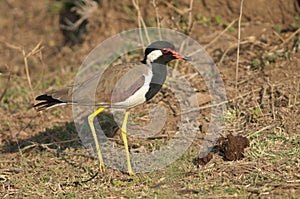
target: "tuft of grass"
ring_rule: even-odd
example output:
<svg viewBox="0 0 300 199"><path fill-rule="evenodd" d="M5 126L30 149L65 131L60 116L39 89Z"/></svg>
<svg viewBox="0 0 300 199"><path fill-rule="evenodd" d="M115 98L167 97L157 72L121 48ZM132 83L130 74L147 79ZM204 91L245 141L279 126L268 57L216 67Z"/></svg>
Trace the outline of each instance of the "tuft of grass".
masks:
<svg viewBox="0 0 300 199"><path fill-rule="evenodd" d="M173 3L174 7L179 8L179 0L173 0Z"/></svg>
<svg viewBox="0 0 300 199"><path fill-rule="evenodd" d="M61 2L55 1L51 4L50 9L50 13L55 15L56 14L57 14L61 11L64 6Z"/></svg>
<svg viewBox="0 0 300 199"><path fill-rule="evenodd" d="M294 21L291 25L295 28L297 29L300 28L300 15L296 16L295 17L295 23Z"/></svg>
<svg viewBox="0 0 300 199"><path fill-rule="evenodd" d="M195 20L200 21L202 17L201 13L199 11L195 16Z"/></svg>
<svg viewBox="0 0 300 199"><path fill-rule="evenodd" d="M281 33L282 29L281 25L275 25L273 28L273 30L277 32L277 33Z"/></svg>
<svg viewBox="0 0 300 199"><path fill-rule="evenodd" d="M206 24L211 25L211 19L204 16L202 18L202 22Z"/></svg>
<svg viewBox="0 0 300 199"><path fill-rule="evenodd" d="M221 16L217 15L215 17L215 23L216 21L217 25L221 25L222 21L222 20Z"/></svg>
<svg viewBox="0 0 300 199"><path fill-rule="evenodd" d="M121 3L123 8L127 14L129 20L135 21L136 19L136 13L133 7L128 5L125 1L121 1L123 2Z"/></svg>
<svg viewBox="0 0 300 199"><path fill-rule="evenodd" d="M237 113L235 109L227 109L227 111L225 115L225 121L232 124L236 122L237 120Z"/></svg>

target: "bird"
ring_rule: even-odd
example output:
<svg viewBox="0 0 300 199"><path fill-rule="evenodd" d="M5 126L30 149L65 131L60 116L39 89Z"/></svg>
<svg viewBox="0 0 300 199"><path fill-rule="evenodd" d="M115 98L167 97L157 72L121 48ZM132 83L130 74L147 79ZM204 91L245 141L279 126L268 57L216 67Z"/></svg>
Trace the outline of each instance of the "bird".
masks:
<svg viewBox="0 0 300 199"><path fill-rule="evenodd" d="M109 66L103 73L97 86L96 93L90 96L95 98L95 100L93 105L97 107L96 111L88 116L88 121L90 129L92 133L96 148L96 152L98 157L101 171L105 170L105 165L102 156L93 121L96 116L106 109L110 109L114 107L125 110L125 113L121 129L122 138L126 153L127 167L127 171L129 175L133 175L134 173L131 166L129 148L128 150L127 134L126 127L130 109L134 107L149 101L151 99L159 92L167 77L167 64L173 60L183 60L190 61L191 58L178 53L175 49L174 45L168 41L159 40L153 42L147 46L144 52L144 57L140 64L134 63L125 63ZM35 100L40 102L34 105L37 111L40 111L58 106L67 105L86 105L90 104L87 99L89 96L86 91L87 91L91 83L95 83L90 78L72 88L70 87L37 96ZM73 101L72 95L81 96L85 96L83 100Z"/></svg>

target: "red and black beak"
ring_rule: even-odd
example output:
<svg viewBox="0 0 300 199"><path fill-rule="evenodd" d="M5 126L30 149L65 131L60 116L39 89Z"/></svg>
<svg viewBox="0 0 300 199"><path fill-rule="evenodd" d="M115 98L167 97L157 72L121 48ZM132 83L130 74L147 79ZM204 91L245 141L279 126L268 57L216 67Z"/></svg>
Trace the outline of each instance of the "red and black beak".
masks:
<svg viewBox="0 0 300 199"><path fill-rule="evenodd" d="M170 49L168 49L170 53L171 52L173 57L176 59L188 61L191 61L192 59L190 57L182 55L175 51Z"/></svg>
<svg viewBox="0 0 300 199"><path fill-rule="evenodd" d="M177 58L176 59L188 61L192 61L191 57L185 56L180 54L176 52L174 52L173 55L173 57Z"/></svg>

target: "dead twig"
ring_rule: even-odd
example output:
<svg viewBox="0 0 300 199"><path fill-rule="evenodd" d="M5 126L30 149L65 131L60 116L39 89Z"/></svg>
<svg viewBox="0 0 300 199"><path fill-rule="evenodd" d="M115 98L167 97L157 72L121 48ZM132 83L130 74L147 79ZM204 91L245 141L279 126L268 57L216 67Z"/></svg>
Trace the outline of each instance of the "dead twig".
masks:
<svg viewBox="0 0 300 199"><path fill-rule="evenodd" d="M156 4L156 1L154 0L152 2L152 4L155 10L156 18L157 25L159 37L160 40L162 40L162 38L160 28L161 25L160 24L159 16L158 12L158 8Z"/></svg>
<svg viewBox="0 0 300 199"><path fill-rule="evenodd" d="M25 50L26 49L22 48L22 51L24 63L25 68L26 76L31 92L32 98L34 98L34 92L32 86L29 70L28 63L28 59L29 57L41 52L41 51L43 48L41 40L35 47L35 48L28 53L26 54Z"/></svg>
<svg viewBox="0 0 300 199"><path fill-rule="evenodd" d="M141 26L142 28L143 26L144 32L145 30L145 34L147 41L147 43L150 43L150 39L148 33L146 25L141 14L138 3L138 0L137 1L137 2L134 0L132 0L133 5L135 8L137 12L138 17L138 21L139 31L140 37L142 44L143 48L145 46L144 43L142 32Z"/></svg>
<svg viewBox="0 0 300 199"><path fill-rule="evenodd" d="M205 50L206 49L211 45L217 41L221 36L225 34L225 31L226 33L229 29L230 28L234 25L237 20L236 18L235 20L234 20L219 34L217 35L219 36L214 37L214 39L209 42L209 43L204 46ZM237 44L235 44L233 45L226 50L221 59L222 61L230 49L232 49L232 48L237 46ZM203 50L204 49L199 49L194 52L189 54L188 56L191 56Z"/></svg>
<svg viewBox="0 0 300 199"><path fill-rule="evenodd" d="M229 100L223 101L217 104L212 104L200 107L195 108L188 110L183 111L181 114L186 114L192 112L201 110L215 107L220 106L224 104L231 103L229 102L234 102L235 100L243 98L248 95L255 92L259 92L261 89L262 88L258 88L256 89L251 91L240 95L234 98Z"/></svg>
<svg viewBox="0 0 300 199"><path fill-rule="evenodd" d="M280 34L273 30L272 32L283 42L285 41L280 35Z"/></svg>
<svg viewBox="0 0 300 199"><path fill-rule="evenodd" d="M204 106L191 109L186 110L182 110L182 112L174 114L177 116L187 114L193 112L202 110L206 109L220 106L228 103L230 101L224 101L222 102L221 102L217 104L212 104Z"/></svg>
<svg viewBox="0 0 300 199"><path fill-rule="evenodd" d="M169 136L167 135L156 135L158 136L148 137L145 139L150 140L164 139L169 138Z"/></svg>
<svg viewBox="0 0 300 199"><path fill-rule="evenodd" d="M240 14L238 22L238 36L237 47L238 45L237 49L237 53L236 68L236 76L235 81L236 97L238 93L238 85L239 69L239 62L240 46L241 30L241 23L243 12L243 4L244 0L241 0L240 10Z"/></svg>
<svg viewBox="0 0 300 199"><path fill-rule="evenodd" d="M174 76L178 68L179 62L178 58L175 63L174 68L173 74ZM179 51L181 53L185 44L185 41L183 41L180 46Z"/></svg>
<svg viewBox="0 0 300 199"><path fill-rule="evenodd" d="M273 118L274 122L276 118L275 111L275 106L274 102L275 104L274 89L274 85L270 83L269 79L268 78L267 82L270 87L271 91L271 105Z"/></svg>
<svg viewBox="0 0 300 199"><path fill-rule="evenodd" d="M37 54L42 52L40 51L43 49L42 42L41 40L29 53L26 53L25 49L22 47L7 43L8 42L3 42L5 43L7 47L20 51L22 53L23 57L24 64L25 68L26 78L28 82L29 87L30 87L32 98L34 98L34 94L32 85L29 71L28 60L29 57L32 56L36 55ZM40 57L41 57L41 55L40 53Z"/></svg>
<svg viewBox="0 0 300 199"><path fill-rule="evenodd" d="M262 46L264 47L267 45L263 43L262 42L253 40L254 39L248 39L250 40L246 40L242 41L239 43L240 46L246 44L252 44L262 47ZM226 49L221 58L219 62L219 64L222 64L225 57L229 51L238 47L238 44L236 43L233 44Z"/></svg>
<svg viewBox="0 0 300 199"><path fill-rule="evenodd" d="M1 102L5 95L8 89L11 78L11 72L9 72L7 80L6 85L0 97L0 102ZM9 68L7 65L5 66L8 68Z"/></svg>
<svg viewBox="0 0 300 199"><path fill-rule="evenodd" d="M222 32L207 44L203 47L206 49L212 44L216 42L221 36L225 34L225 32L226 32L234 25L237 20L238 19L234 19Z"/></svg>
<svg viewBox="0 0 300 199"><path fill-rule="evenodd" d="M182 10L177 8L170 3L166 1L161 1L166 5L171 9L172 9L180 15L182 16L186 15L184 14L190 10L188 9Z"/></svg>
<svg viewBox="0 0 300 199"><path fill-rule="evenodd" d="M191 31L192 21L192 14L193 4L193 0L190 0L190 5L188 10L189 12L188 23L187 32L188 36L190 31ZM183 48L186 42L185 41L187 40L184 40L181 44L179 50L180 53L182 53ZM175 73L177 69L179 64L179 60L176 60L176 62L174 67L174 71ZM173 75L175 74L174 72Z"/></svg>
<svg viewBox="0 0 300 199"><path fill-rule="evenodd" d="M274 128L274 124L272 124L267 126L266 126L252 133L247 136L248 137L258 134L264 131L272 128L273 126Z"/></svg>
<svg viewBox="0 0 300 199"><path fill-rule="evenodd" d="M4 42L7 47L12 49L17 50L21 52L22 52L22 50L23 48L19 46L14 45L6 42Z"/></svg>
<svg viewBox="0 0 300 199"><path fill-rule="evenodd" d="M193 0L190 0L190 6L188 12L188 21L187 32L188 34L191 30L192 24L192 16L193 4Z"/></svg>
<svg viewBox="0 0 300 199"><path fill-rule="evenodd" d="M296 105L299 92L300 88L300 81L298 81L298 83L296 91L294 98L293 107L297 106ZM1 101L1 100L0 99L0 101Z"/></svg>
<svg viewBox="0 0 300 199"><path fill-rule="evenodd" d="M79 139L78 138L67 140L54 142L43 144L44 143L30 142L31 144L24 147L20 149L23 152L29 149L39 147L43 147L41 148L48 150L48 151L52 151L55 149L51 149L49 146L61 144L70 143L75 141L79 141Z"/></svg>
<svg viewBox="0 0 300 199"><path fill-rule="evenodd" d="M282 47L287 43L299 33L300 33L300 28L298 28L295 32L290 35L287 39L283 41L284 42L279 45L274 46L270 51L271 52L273 52Z"/></svg>

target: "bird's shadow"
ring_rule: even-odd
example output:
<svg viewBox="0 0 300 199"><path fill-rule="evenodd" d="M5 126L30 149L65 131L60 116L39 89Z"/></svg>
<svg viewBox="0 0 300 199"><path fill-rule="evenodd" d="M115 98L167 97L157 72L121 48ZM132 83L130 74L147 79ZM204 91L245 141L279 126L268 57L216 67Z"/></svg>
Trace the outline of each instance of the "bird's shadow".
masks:
<svg viewBox="0 0 300 199"><path fill-rule="evenodd" d="M67 122L62 125L55 125L51 128L47 128L43 131L32 137L25 139L19 139L16 141L8 140L1 148L1 153L11 153L20 152L25 153L33 149L38 150L43 150L50 149L63 151L68 148L79 149L84 147L80 138L74 122ZM106 137L110 138L114 137L117 131L118 126L114 120L113 115L109 113L101 113L97 118Z"/></svg>

